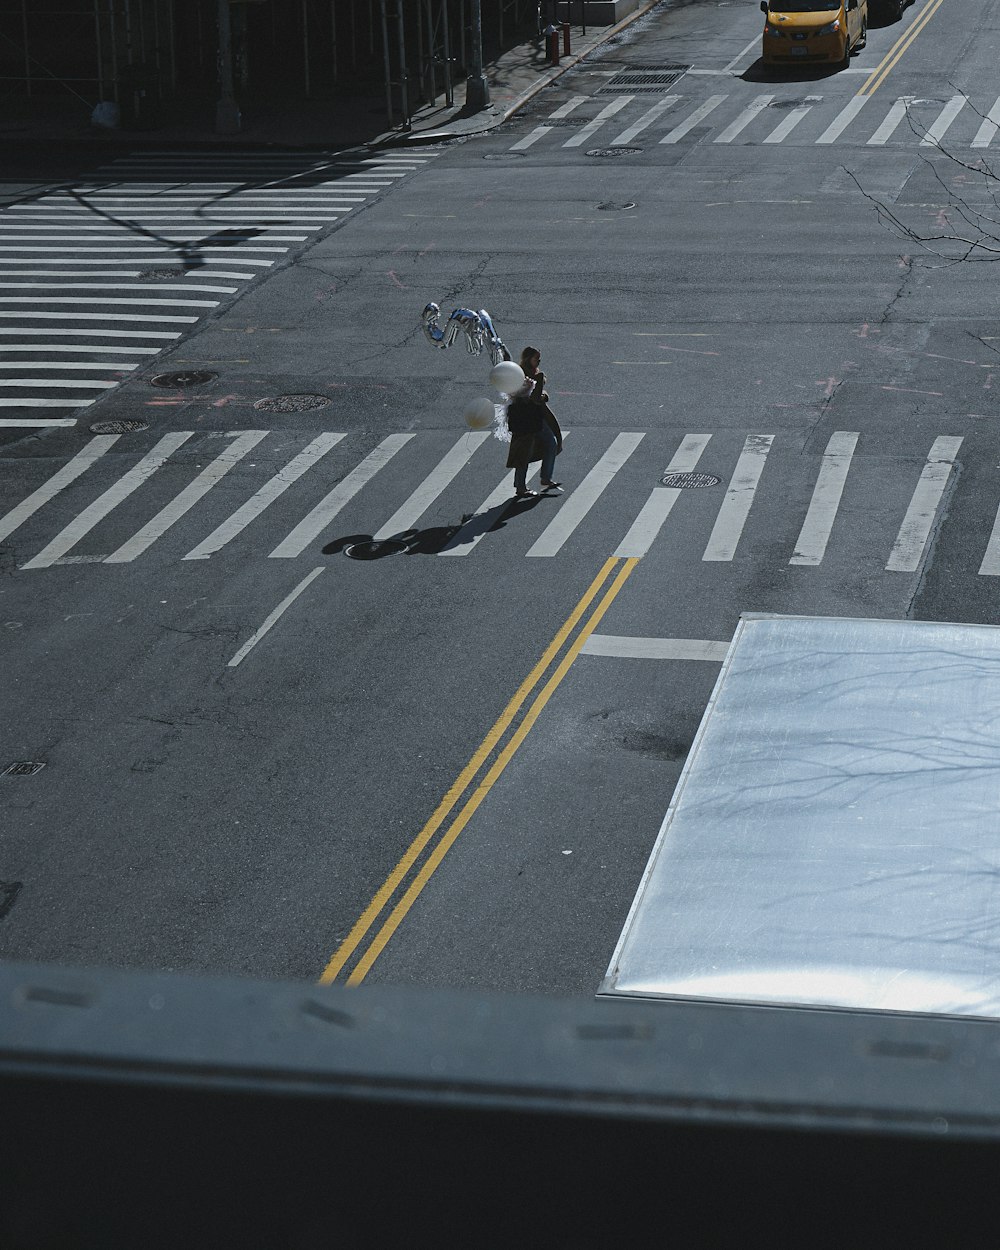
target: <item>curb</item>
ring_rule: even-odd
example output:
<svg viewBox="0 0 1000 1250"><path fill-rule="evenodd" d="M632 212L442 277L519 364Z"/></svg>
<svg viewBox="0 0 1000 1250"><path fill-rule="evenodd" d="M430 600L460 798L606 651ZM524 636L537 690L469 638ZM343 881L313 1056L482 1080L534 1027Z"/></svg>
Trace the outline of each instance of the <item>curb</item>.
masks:
<svg viewBox="0 0 1000 1250"><path fill-rule="evenodd" d="M662 0L646 0L645 4L610 27L584 51L561 60L559 67L553 67L531 85L514 98L504 112L489 124L475 130L414 132L377 139L368 144L370 148L394 146L408 146L459 138L472 137L488 133L506 121L532 98L564 73L573 68L598 48L657 6Z"/></svg>

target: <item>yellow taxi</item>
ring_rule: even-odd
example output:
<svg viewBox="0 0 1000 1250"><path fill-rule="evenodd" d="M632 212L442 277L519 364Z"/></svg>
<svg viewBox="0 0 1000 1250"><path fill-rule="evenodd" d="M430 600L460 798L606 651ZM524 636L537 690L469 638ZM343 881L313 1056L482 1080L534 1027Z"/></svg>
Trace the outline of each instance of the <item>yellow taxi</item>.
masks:
<svg viewBox="0 0 1000 1250"><path fill-rule="evenodd" d="M762 54L764 63L789 65L795 63L836 63L846 67L852 53L865 47L868 19L868 0L770 0L761 0L760 7L766 18L763 36Z"/></svg>

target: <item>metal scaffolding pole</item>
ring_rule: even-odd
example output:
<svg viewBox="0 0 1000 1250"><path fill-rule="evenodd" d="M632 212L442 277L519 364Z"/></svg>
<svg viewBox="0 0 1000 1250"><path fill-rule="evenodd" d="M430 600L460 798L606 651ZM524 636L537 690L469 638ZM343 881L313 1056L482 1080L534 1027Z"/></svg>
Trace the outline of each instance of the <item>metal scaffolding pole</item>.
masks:
<svg viewBox="0 0 1000 1250"><path fill-rule="evenodd" d="M219 81L220 97L217 104L215 128L218 133L237 133L241 128L240 110L235 99L229 0L218 0L218 21Z"/></svg>

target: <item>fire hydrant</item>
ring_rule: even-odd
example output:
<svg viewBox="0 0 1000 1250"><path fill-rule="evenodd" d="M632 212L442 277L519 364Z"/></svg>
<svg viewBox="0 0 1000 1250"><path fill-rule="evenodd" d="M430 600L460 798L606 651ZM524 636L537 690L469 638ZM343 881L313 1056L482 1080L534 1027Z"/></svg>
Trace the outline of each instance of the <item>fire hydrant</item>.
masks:
<svg viewBox="0 0 1000 1250"><path fill-rule="evenodd" d="M560 32L558 27L551 23L544 31L546 43L546 53L548 62L555 66L559 65L560 60L559 41Z"/></svg>

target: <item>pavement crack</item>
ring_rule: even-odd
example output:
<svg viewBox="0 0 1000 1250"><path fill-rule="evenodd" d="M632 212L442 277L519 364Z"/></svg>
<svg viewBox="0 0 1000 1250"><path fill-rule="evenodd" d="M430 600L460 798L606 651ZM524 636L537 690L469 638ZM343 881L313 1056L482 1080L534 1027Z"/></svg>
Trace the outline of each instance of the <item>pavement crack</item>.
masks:
<svg viewBox="0 0 1000 1250"><path fill-rule="evenodd" d="M895 293L888 302L881 317L879 325L884 326L889 322L897 303L903 298L914 271L915 265L914 258L908 255L902 255L899 259L904 271L897 289Z"/></svg>

